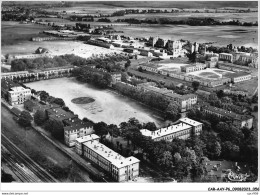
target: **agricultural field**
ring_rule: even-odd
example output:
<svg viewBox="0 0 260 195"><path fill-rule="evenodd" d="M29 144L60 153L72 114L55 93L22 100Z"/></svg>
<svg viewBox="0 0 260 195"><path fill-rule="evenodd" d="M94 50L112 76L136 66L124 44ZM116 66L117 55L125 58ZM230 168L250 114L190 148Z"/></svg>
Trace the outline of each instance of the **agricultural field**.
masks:
<svg viewBox="0 0 260 195"><path fill-rule="evenodd" d="M36 36L41 37L48 36L44 34L40 34L38 33L49 29L50 28L46 26L42 26L34 24L21 24L18 22L9 22L3 21L1 24L1 42L2 50L4 50L4 46L9 45L14 45L25 41L29 41L32 37Z"/></svg>
<svg viewBox="0 0 260 195"><path fill-rule="evenodd" d="M227 26L199 26L177 25L129 25L127 26L114 26L114 30L122 30L126 36L141 37L148 37L152 36L154 37L159 35L162 38L176 40L182 39L192 41L190 42L206 43L213 42L214 45L222 46L226 46L227 44L231 43L236 46L241 46L258 48L258 35L257 37L258 27Z"/></svg>
<svg viewBox="0 0 260 195"><path fill-rule="evenodd" d="M189 18L203 18L207 17L212 18L216 20L223 21L237 20L245 22L254 22L258 21L257 17L258 13L256 12L252 12L248 13L201 13L172 13L144 14L132 14L118 17L114 17L110 18L112 20L110 21L115 21L117 19L136 18L134 19L150 19L167 18L173 20L171 21L185 20Z"/></svg>

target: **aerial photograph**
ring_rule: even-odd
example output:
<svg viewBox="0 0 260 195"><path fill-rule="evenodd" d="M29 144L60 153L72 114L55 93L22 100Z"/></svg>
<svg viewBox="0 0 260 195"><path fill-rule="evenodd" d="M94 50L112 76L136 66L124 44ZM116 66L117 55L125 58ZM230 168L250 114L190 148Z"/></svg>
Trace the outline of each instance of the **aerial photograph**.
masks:
<svg viewBox="0 0 260 195"><path fill-rule="evenodd" d="M1 1L1 183L240 183L258 183L258 1Z"/></svg>

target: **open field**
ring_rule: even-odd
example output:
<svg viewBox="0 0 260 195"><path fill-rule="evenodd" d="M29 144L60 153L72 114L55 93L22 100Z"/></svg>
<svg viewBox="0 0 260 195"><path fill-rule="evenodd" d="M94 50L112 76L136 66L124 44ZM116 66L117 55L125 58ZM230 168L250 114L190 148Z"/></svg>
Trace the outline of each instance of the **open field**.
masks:
<svg viewBox="0 0 260 195"><path fill-rule="evenodd" d="M77 55L81 57L87 58L92 56L92 54L96 55L97 54L104 54L117 53L121 53L121 51L119 50L113 50L101 47L100 47L82 43L84 42L70 41L56 41L36 42L28 42L30 41L20 44L3 46L2 49L2 53L3 55L8 54L27 54L34 53L37 48L40 47L46 48L50 50L53 55L58 55L73 54Z"/></svg>
<svg viewBox="0 0 260 195"><path fill-rule="evenodd" d="M226 73L235 73L231 71L221 70L212 68L208 68L203 70L187 73L187 75L191 75L203 78L211 79L215 80L216 79L222 78Z"/></svg>
<svg viewBox="0 0 260 195"><path fill-rule="evenodd" d="M222 46L226 46L227 44L231 43L235 46L241 46L243 45L247 47L251 46L256 48L258 45L258 35L257 37L258 27L227 26L199 26L177 25L129 25L127 26L114 26L115 30L122 30L126 36L141 37L147 37L154 36L152 37L158 36L162 38L176 40L182 39L186 40L190 40L192 42L205 43L214 42L214 45Z"/></svg>
<svg viewBox="0 0 260 195"><path fill-rule="evenodd" d="M5 22L5 21L1 23L1 45L3 50L3 46L8 45L14 45L21 42L25 41L29 41L32 37L36 36L40 36L40 37L44 36L48 36L44 34L40 34L38 33L48 29L50 28L46 26L42 26L34 24L21 24L18 22Z"/></svg>
<svg viewBox="0 0 260 195"><path fill-rule="evenodd" d="M145 122L154 122L159 127L164 126L166 122L162 118L161 114L131 99L116 93L110 90L101 90L96 88L89 84L83 83L78 82L75 78L61 78L57 79L49 80L44 80L36 82L28 83L25 85L33 89L40 90L44 90L53 96L57 97L62 98L68 107L74 112L82 119L86 117L94 122L98 122L103 121L109 124L114 124L118 125L122 122L128 121L129 118L134 117L138 119L141 123ZM71 102L71 100L80 97L89 97L94 99L95 101L91 103L85 104L75 104Z"/></svg>

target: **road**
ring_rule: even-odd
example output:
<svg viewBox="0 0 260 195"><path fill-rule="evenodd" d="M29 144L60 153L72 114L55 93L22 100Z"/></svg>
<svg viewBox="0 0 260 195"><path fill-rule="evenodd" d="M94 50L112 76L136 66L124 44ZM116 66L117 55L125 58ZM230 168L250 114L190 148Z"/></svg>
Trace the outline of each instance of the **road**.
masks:
<svg viewBox="0 0 260 195"><path fill-rule="evenodd" d="M3 135L1 136L2 152L2 156L5 161L12 169L21 180L21 181L26 182L59 182L54 178L41 167L26 155L19 149L7 138Z"/></svg>
<svg viewBox="0 0 260 195"><path fill-rule="evenodd" d="M35 162L45 169L51 175L56 179L61 182L92 182L87 171L78 165L74 162L65 154L55 147L47 140L35 130L31 128L26 129L20 126L14 121L13 116L8 109L1 105L1 131L2 135L6 136L12 143Z"/></svg>

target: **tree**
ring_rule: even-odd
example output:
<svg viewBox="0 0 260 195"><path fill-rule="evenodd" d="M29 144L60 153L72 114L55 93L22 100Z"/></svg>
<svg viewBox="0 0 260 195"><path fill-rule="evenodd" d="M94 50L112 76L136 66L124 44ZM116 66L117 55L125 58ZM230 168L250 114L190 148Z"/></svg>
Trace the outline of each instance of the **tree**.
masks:
<svg viewBox="0 0 260 195"><path fill-rule="evenodd" d="M34 120L35 124L39 125L40 126L44 124L47 120L47 116L45 111L41 110L37 110L35 114L34 115Z"/></svg>
<svg viewBox="0 0 260 195"><path fill-rule="evenodd" d="M194 163L192 166L192 167L190 171L191 175L191 178L194 182L197 178L199 181L204 174L204 167L202 165Z"/></svg>
<svg viewBox="0 0 260 195"><path fill-rule="evenodd" d="M189 61L194 63L195 61L196 63L196 54L195 50L192 54L191 51L187 53L186 54L186 55L189 59Z"/></svg>
<svg viewBox="0 0 260 195"><path fill-rule="evenodd" d="M59 140L64 140L64 126L62 122L60 121L54 120L50 120L50 119L46 121L45 125L45 129L51 132L52 136Z"/></svg>
<svg viewBox="0 0 260 195"><path fill-rule="evenodd" d="M145 129L147 129L151 131L155 131L157 128L154 122L148 122L144 124L143 127Z"/></svg>
<svg viewBox="0 0 260 195"><path fill-rule="evenodd" d="M54 103L60 105L61 107L65 106L65 103L63 99L59 98L55 98L53 102Z"/></svg>
<svg viewBox="0 0 260 195"><path fill-rule="evenodd" d="M46 102L46 101L49 96L49 94L45 91L41 91L40 96L40 100Z"/></svg>
<svg viewBox="0 0 260 195"><path fill-rule="evenodd" d="M125 63L125 69L127 70L131 65L131 61L130 60L126 60L128 61Z"/></svg>
<svg viewBox="0 0 260 195"><path fill-rule="evenodd" d="M32 89L31 92L32 94L36 94L36 90Z"/></svg>
<svg viewBox="0 0 260 195"><path fill-rule="evenodd" d="M239 146L238 146L234 144L230 141L226 141L222 143L222 156L227 159L233 160L233 158L238 156L240 150Z"/></svg>
<svg viewBox="0 0 260 195"><path fill-rule="evenodd" d="M258 105L254 106L254 112L257 112L258 110L258 106L256 106Z"/></svg>
<svg viewBox="0 0 260 195"><path fill-rule="evenodd" d="M157 163L162 167L165 169L171 168L173 164L172 162L173 158L171 153L170 151L166 151L164 152L163 152L162 156L159 158Z"/></svg>
<svg viewBox="0 0 260 195"><path fill-rule="evenodd" d="M128 80L127 81L128 77L128 76L126 72L121 73L121 76L122 74L121 79L122 82L127 82Z"/></svg>
<svg viewBox="0 0 260 195"><path fill-rule="evenodd" d="M18 123L24 127L28 127L31 126L31 122L33 119L29 112L27 111L22 111L18 121Z"/></svg>
<svg viewBox="0 0 260 195"><path fill-rule="evenodd" d="M179 107L176 102L171 102L168 106L165 111L165 117L166 119L170 119L174 121L178 119L179 113Z"/></svg>
<svg viewBox="0 0 260 195"><path fill-rule="evenodd" d="M100 136L100 140L102 143L103 139L103 136L106 135L107 135L108 131L108 125L104 122L103 121L101 122L95 123L93 127L94 130L96 134Z"/></svg>
<svg viewBox="0 0 260 195"><path fill-rule="evenodd" d="M142 129L142 124L134 117L130 118L129 117L128 123L133 126L137 127L138 129Z"/></svg>
<svg viewBox="0 0 260 195"><path fill-rule="evenodd" d="M201 84L197 81L193 81L192 84L192 88L193 86L194 91L197 91L200 85Z"/></svg>
<svg viewBox="0 0 260 195"><path fill-rule="evenodd" d="M217 93L218 98L222 99L220 98L224 97L225 94L224 94L223 90L219 90Z"/></svg>
<svg viewBox="0 0 260 195"><path fill-rule="evenodd" d="M120 134L119 127L118 129L117 125L111 124L109 125L108 126L108 131L112 137L118 137Z"/></svg>
<svg viewBox="0 0 260 195"><path fill-rule="evenodd" d="M219 157L221 153L221 146L219 142L217 140L214 144L213 152L214 152L215 157Z"/></svg>

